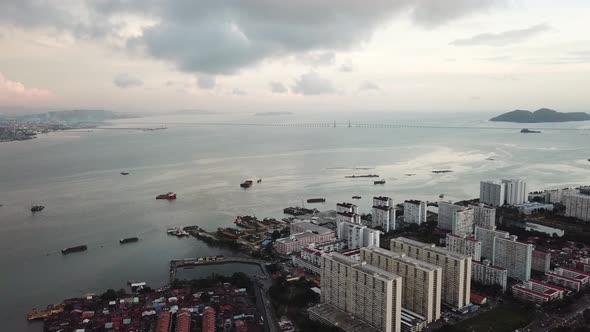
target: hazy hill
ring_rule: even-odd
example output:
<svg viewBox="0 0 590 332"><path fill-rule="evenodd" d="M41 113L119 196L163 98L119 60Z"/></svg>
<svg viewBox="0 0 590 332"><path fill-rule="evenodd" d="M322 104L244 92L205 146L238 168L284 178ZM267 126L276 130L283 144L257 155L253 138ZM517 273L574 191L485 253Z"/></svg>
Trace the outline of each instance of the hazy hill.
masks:
<svg viewBox="0 0 590 332"><path fill-rule="evenodd" d="M17 117L28 120L36 120L44 122L68 122L72 123L79 122L101 122L114 119L127 118L128 116L121 115L110 111L102 110L71 110L67 111L52 111L44 113L25 115Z"/></svg>
<svg viewBox="0 0 590 332"><path fill-rule="evenodd" d="M545 108L542 108L532 112L525 110L517 110L505 113L491 119L489 121L502 122L529 123L556 122L583 121L590 120L590 114L582 112L578 112L564 113Z"/></svg>

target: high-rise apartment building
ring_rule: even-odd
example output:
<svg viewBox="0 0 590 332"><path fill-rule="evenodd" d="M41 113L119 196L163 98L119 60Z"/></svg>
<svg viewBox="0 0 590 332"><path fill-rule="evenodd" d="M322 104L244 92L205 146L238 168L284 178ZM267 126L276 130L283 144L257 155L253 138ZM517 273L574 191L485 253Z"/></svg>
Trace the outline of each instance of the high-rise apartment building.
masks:
<svg viewBox="0 0 590 332"><path fill-rule="evenodd" d="M409 223L414 223L419 225L426 222L427 218L427 203L423 201L413 200L405 200L404 203L404 222Z"/></svg>
<svg viewBox="0 0 590 332"><path fill-rule="evenodd" d="M513 206L527 202L527 185L524 181L517 179L505 179L501 181L505 187L505 204Z"/></svg>
<svg viewBox="0 0 590 332"><path fill-rule="evenodd" d="M448 233L446 237L446 249L447 249L453 252L468 256L470 256L472 260L479 261L481 260L481 241L477 240L471 236L461 236Z"/></svg>
<svg viewBox="0 0 590 332"><path fill-rule="evenodd" d="M392 198L380 196L373 198L372 217L372 227L380 226L385 232L392 231L396 229L396 220L395 204Z"/></svg>
<svg viewBox="0 0 590 332"><path fill-rule="evenodd" d="M573 217L585 221L590 221L590 190L581 190L580 193L574 193L564 194L563 197L565 208L566 208L565 213L566 216Z"/></svg>
<svg viewBox="0 0 590 332"><path fill-rule="evenodd" d="M477 205L470 205L468 206L474 210L474 225L484 228L491 229L495 229L496 209L490 206L486 206L484 203L480 203Z"/></svg>
<svg viewBox="0 0 590 332"><path fill-rule="evenodd" d="M441 290L443 302L456 308L462 308L470 303L471 281L471 257L455 253L445 249L437 247L433 244L428 244L401 237L391 239L391 251L404 253L408 256L441 267L443 276Z"/></svg>
<svg viewBox="0 0 590 332"><path fill-rule="evenodd" d="M321 262L321 298L323 303L327 303L365 323L385 332L401 332L401 319L402 277L362 262L358 262L346 256L336 253L322 255Z"/></svg>
<svg viewBox="0 0 590 332"><path fill-rule="evenodd" d="M409 257L405 254L391 251L376 247L361 248L361 261L365 261L369 264L402 277L402 307L423 316L428 323L439 319L441 314L441 298L442 276L442 268L438 266L413 258Z"/></svg>
<svg viewBox="0 0 590 332"><path fill-rule="evenodd" d="M472 262L472 281L480 283L484 285L497 285L501 286L503 291L506 291L507 287L508 270L491 264L489 260L484 260L483 262L479 262L475 261Z"/></svg>
<svg viewBox="0 0 590 332"><path fill-rule="evenodd" d="M348 222L357 224L361 224L361 219L358 213L358 206L350 203L337 203L336 208L336 223L343 222Z"/></svg>
<svg viewBox="0 0 590 332"><path fill-rule="evenodd" d="M499 207L503 205L505 200L505 185L503 182L496 180L491 180L487 181L480 181L480 202L489 205Z"/></svg>
<svg viewBox="0 0 590 332"><path fill-rule="evenodd" d="M511 235L508 232L495 230L495 226L493 229L489 229L476 226L475 229L475 238L481 242L481 257L493 261L494 251L494 240L496 237L507 238Z"/></svg>
<svg viewBox="0 0 590 332"><path fill-rule="evenodd" d="M449 230L454 234L462 236L467 236L473 233L474 211L473 209L453 204L452 202L447 202L441 201L437 204L439 205L438 218L438 228L444 230Z"/></svg>
<svg viewBox="0 0 590 332"><path fill-rule="evenodd" d="M337 225L337 235L338 239L343 240L347 242L348 249L352 249L369 246L380 246L380 231L361 225L348 222L338 222Z"/></svg>
<svg viewBox="0 0 590 332"><path fill-rule="evenodd" d="M205 332L215 332L216 328L215 319L215 309L212 307L205 307L203 311L202 326L202 331Z"/></svg>
<svg viewBox="0 0 590 332"><path fill-rule="evenodd" d="M541 250L535 249L532 253L532 270L540 272L546 272L550 270L551 253Z"/></svg>
<svg viewBox="0 0 590 332"><path fill-rule="evenodd" d="M532 253L534 245L517 241L517 236L512 235L508 238L494 237L494 255L492 261L494 265L508 269L508 276L511 277L523 280L529 280L530 278L532 263Z"/></svg>

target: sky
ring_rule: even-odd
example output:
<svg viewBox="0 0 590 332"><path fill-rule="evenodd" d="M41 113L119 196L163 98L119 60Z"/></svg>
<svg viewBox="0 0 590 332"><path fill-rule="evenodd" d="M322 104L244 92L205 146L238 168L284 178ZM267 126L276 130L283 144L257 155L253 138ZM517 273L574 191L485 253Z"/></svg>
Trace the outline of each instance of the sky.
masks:
<svg viewBox="0 0 590 332"><path fill-rule="evenodd" d="M8 113L63 109L105 109L128 112L163 112L189 109L255 112L287 111L300 112L331 111L428 112L499 112L547 107L562 111L590 111L590 2L584 0L298 0L1 0L0 5L0 112Z"/></svg>

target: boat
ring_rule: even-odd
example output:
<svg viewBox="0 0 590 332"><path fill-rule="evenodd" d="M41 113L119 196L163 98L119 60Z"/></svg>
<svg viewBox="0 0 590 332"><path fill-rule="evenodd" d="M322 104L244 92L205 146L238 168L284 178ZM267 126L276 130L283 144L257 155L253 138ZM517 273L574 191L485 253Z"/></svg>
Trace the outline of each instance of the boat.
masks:
<svg viewBox="0 0 590 332"><path fill-rule="evenodd" d="M352 196L352 199L360 199L363 197L359 196Z"/></svg>
<svg viewBox="0 0 590 332"><path fill-rule="evenodd" d="M490 161L494 161L495 159L491 157L487 157L489 158L486 158L486 160Z"/></svg>
<svg viewBox="0 0 590 332"><path fill-rule="evenodd" d="M39 319L43 319L59 313L63 312L65 308L65 304L51 304L53 305L48 305L46 309L43 309L45 310L33 308L27 315L27 319L30 321Z"/></svg>
<svg viewBox="0 0 590 332"><path fill-rule="evenodd" d="M87 249L87 245L81 245L77 246L64 249L61 251L63 255L76 252L86 251Z"/></svg>
<svg viewBox="0 0 590 332"><path fill-rule="evenodd" d="M385 179L381 179L383 180L374 181L374 184L377 185L381 185L386 183L386 180Z"/></svg>
<svg viewBox="0 0 590 332"><path fill-rule="evenodd" d="M45 207L46 206L38 205L33 205L31 208L31 212L38 212L42 211Z"/></svg>
<svg viewBox="0 0 590 332"><path fill-rule="evenodd" d="M362 175L355 175L345 176L345 178L372 178L379 177L379 175L375 174L366 174Z"/></svg>
<svg viewBox="0 0 590 332"><path fill-rule="evenodd" d="M324 198L310 198L312 199L307 199L307 203L323 203L327 200Z"/></svg>
<svg viewBox="0 0 590 332"><path fill-rule="evenodd" d="M522 133L541 133L541 131L530 130L526 128L524 128L519 132Z"/></svg>
<svg viewBox="0 0 590 332"><path fill-rule="evenodd" d="M262 181L261 177L260 179L257 180L257 183L261 183Z"/></svg>
<svg viewBox="0 0 590 332"><path fill-rule="evenodd" d="M119 174L124 175L128 175L131 173L127 172L122 172Z"/></svg>
<svg viewBox="0 0 590 332"><path fill-rule="evenodd" d="M177 197L176 193L172 192L167 192L169 193L159 195L155 198L158 199L160 199L175 200Z"/></svg>
<svg viewBox="0 0 590 332"><path fill-rule="evenodd" d="M186 231L184 230L180 227L169 227L167 230L167 234L172 235L179 237L190 236L190 234Z"/></svg>
<svg viewBox="0 0 590 332"><path fill-rule="evenodd" d="M413 173L406 173L405 176L414 176L417 174Z"/></svg>
<svg viewBox="0 0 590 332"><path fill-rule="evenodd" d="M240 187L244 188L248 188L252 186L253 182L252 180L248 180L244 181L244 182L240 184Z"/></svg>
<svg viewBox="0 0 590 332"><path fill-rule="evenodd" d="M139 238L137 237L132 237L128 238L125 238L120 240L120 244L124 244L128 243L137 242L139 241Z"/></svg>

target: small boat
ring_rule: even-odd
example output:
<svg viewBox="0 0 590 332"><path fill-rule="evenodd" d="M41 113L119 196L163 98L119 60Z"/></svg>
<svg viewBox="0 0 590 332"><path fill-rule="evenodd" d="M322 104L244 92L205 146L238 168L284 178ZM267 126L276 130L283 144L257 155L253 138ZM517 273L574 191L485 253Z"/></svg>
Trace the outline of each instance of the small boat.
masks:
<svg viewBox="0 0 590 332"><path fill-rule="evenodd" d="M363 197L359 196L352 196L352 199L360 199Z"/></svg>
<svg viewBox="0 0 590 332"><path fill-rule="evenodd" d="M252 180L248 180L244 181L244 182L240 184L240 187L244 188L248 188L252 186L253 182Z"/></svg>
<svg viewBox="0 0 590 332"><path fill-rule="evenodd" d="M42 211L45 207L46 206L38 205L33 205L31 208L31 212L33 212L33 213Z"/></svg>
<svg viewBox="0 0 590 332"><path fill-rule="evenodd" d="M529 130L528 128L524 128L519 132L522 133L541 133L541 131Z"/></svg>
<svg viewBox="0 0 590 332"><path fill-rule="evenodd" d="M374 185L382 185L386 183L386 180L385 179L381 179L383 180L374 181Z"/></svg>
<svg viewBox="0 0 590 332"><path fill-rule="evenodd" d="M312 199L307 199L307 203L323 203L327 200L324 198L310 198Z"/></svg>
<svg viewBox="0 0 590 332"><path fill-rule="evenodd" d="M406 173L405 176L414 176L417 174L413 173Z"/></svg>
<svg viewBox="0 0 590 332"><path fill-rule="evenodd" d="M125 238L120 240L120 244L124 244L128 243L137 242L139 241L139 238L137 237L132 237L128 238Z"/></svg>
<svg viewBox="0 0 590 332"><path fill-rule="evenodd" d="M131 173L127 172L122 172L119 174L124 175L128 175Z"/></svg>
<svg viewBox="0 0 590 332"><path fill-rule="evenodd" d="M64 249L60 252L65 255L71 253L85 251L87 250L87 245L79 245L81 246L77 246Z"/></svg>
<svg viewBox="0 0 590 332"><path fill-rule="evenodd" d="M261 178L257 180L257 183L262 183L262 179Z"/></svg>
<svg viewBox="0 0 590 332"><path fill-rule="evenodd" d="M176 193L172 192L167 192L169 193L159 195L155 198L158 199L160 199L175 200L177 197Z"/></svg>

